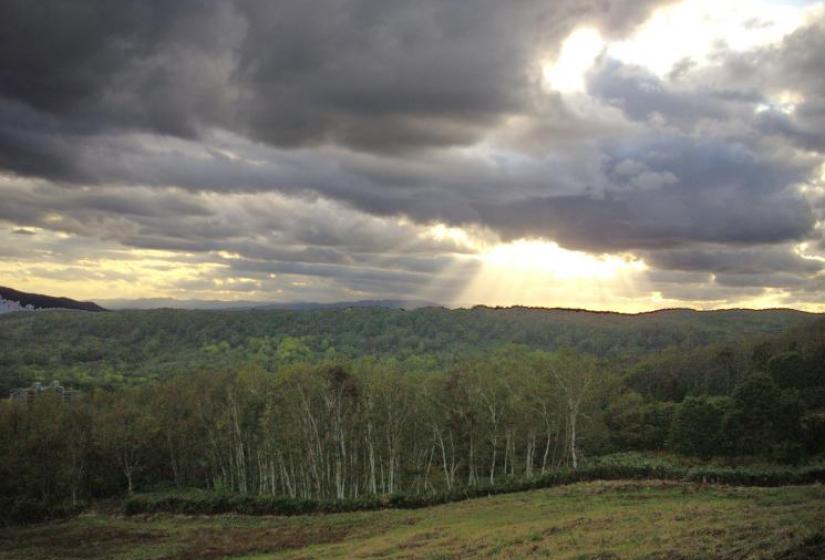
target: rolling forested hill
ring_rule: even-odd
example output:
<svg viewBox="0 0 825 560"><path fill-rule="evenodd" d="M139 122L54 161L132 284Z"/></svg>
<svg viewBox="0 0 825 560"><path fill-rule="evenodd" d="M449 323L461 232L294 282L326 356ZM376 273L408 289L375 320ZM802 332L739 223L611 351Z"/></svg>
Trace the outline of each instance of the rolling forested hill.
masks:
<svg viewBox="0 0 825 560"><path fill-rule="evenodd" d="M361 308L297 311L255 309L232 311L157 310L92 313L54 311L47 314L10 314L0 317L0 391L39 380L58 380L77 385L116 384L206 368L223 368L251 362L272 370L280 365L303 361L349 360L367 356L394 361L404 369L429 372L449 367L455 360L478 355L505 344L519 344L533 349L552 350L565 347L620 363L658 354L669 348L687 349L733 342L747 337L778 334L813 321L817 315L791 310L728 310L703 312L679 309L632 315L556 309L478 307L471 309L424 308L412 311L381 308Z"/></svg>
<svg viewBox="0 0 825 560"><path fill-rule="evenodd" d="M6 287L0 286L0 302L6 302L6 304L10 304L15 308L20 308L32 310L57 309L62 309L79 310L91 312L101 312L107 310L92 302L83 302L64 297L56 297L42 294L28 293ZM4 306L0 306L1 313Z"/></svg>
<svg viewBox="0 0 825 560"><path fill-rule="evenodd" d="M538 480L618 452L671 453L690 461L723 460L729 465L810 464L817 474L825 449L825 317L788 310L703 312L672 310L637 315L561 310L476 308L471 310L354 308L339 310L154 311L13 313L0 317L0 380L5 389L53 379L78 390L68 399L57 393L0 401L0 497L0 509L11 519L43 520L77 507L78 501L120 496L139 490L168 487L200 489L207 497L187 503L187 511L225 511L224 493L273 497L290 505L332 500L382 505L380 496L404 496L426 505L446 496L508 488L513 482ZM767 471L725 471L724 477L763 481ZM792 472L776 483L801 481Z"/></svg>

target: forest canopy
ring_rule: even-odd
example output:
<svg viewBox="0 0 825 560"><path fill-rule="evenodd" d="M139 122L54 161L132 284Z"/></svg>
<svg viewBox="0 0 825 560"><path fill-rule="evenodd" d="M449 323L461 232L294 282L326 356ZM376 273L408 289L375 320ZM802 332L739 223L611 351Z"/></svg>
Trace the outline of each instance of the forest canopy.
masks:
<svg viewBox="0 0 825 560"><path fill-rule="evenodd" d="M164 487L189 488L300 499L338 500L397 494L425 496L528 479L617 452L673 453L699 460L794 463L822 458L825 447L825 319L796 312L664 312L634 316L563 311L479 309L454 311L429 309L413 312L380 309L297 312L196 312L32 313L0 318L4 386L56 379L78 390L67 402L46 391L32 400L0 402L0 492L16 503L64 504Z"/></svg>
<svg viewBox="0 0 825 560"><path fill-rule="evenodd" d="M671 349L680 351L714 343L731 343L752 336L777 334L811 322L817 315L791 310L737 310L702 312L683 309L633 315L558 309L477 307L472 309L425 308L412 311L381 308L354 308L338 310L290 311L257 309L238 311L190 311L169 309L92 314L60 311L0 315L0 388L2 392L37 381L49 382L55 379L79 388L133 384L206 368L236 368L239 364L257 365L271 372L291 363L351 360L368 356L395 363L404 371L441 371L465 359L479 356L505 344L519 344L531 349L552 351L565 348L622 364Z"/></svg>

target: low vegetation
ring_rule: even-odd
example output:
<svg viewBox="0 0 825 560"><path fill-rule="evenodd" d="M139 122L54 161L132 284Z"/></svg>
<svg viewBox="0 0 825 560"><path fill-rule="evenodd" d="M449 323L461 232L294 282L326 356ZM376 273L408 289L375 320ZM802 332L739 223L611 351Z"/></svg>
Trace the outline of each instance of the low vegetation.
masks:
<svg viewBox="0 0 825 560"><path fill-rule="evenodd" d="M163 513L195 515L209 515L233 513L247 515L277 515L282 516L335 513L389 509L418 509L475 498L556 487L590 481L665 481L749 487L774 487L820 483L825 483L825 464L801 467L753 466L742 468L721 467L712 465L684 466L668 461L656 461L633 454L600 458L577 470L563 469L532 478L498 483L468 486L449 492L421 495L396 494L385 496L369 496L359 499L323 500L222 493L193 489L182 491L176 490L141 494L128 497L123 503L121 511L128 515Z"/></svg>
<svg viewBox="0 0 825 560"><path fill-rule="evenodd" d="M818 485L776 488L747 488L664 481L617 481L580 483L572 485L490 497L416 510L391 510L308 516L276 517L165 515L115 516L94 512L62 522L12 529L0 529L0 560L89 559L157 560L187 559L386 558L446 559L451 558L662 559L666 560L753 559L815 560L825 556L825 487Z"/></svg>
<svg viewBox="0 0 825 560"><path fill-rule="evenodd" d="M465 498L593 479L646 478L756 485L795 484L821 480L821 468L800 468L821 460L825 449L825 323L822 319L771 338L746 339L720 347L716 344L626 358L592 355L568 348L549 351L511 344L459 359L443 369L426 372L407 369L397 360L363 356L349 360L321 360L294 338L284 338L274 352L278 360L180 373L162 380L87 386L68 403L47 392L27 401L0 402L0 523L27 523L68 515L99 499L117 499L147 490L193 488L210 494L202 500L128 501L133 511L284 513L366 510L381 507L421 507ZM689 465L609 464L599 458L624 451L684 456ZM89 317L117 317L118 313L69 315L73 321ZM711 464L703 471L690 467Z"/></svg>
<svg viewBox="0 0 825 560"><path fill-rule="evenodd" d="M684 359L686 350L714 343L722 353L736 353L736 346L743 337L779 334L789 329L809 325L817 315L791 310L697 312L688 310L669 310L637 315L523 308L480 308L455 310L428 308L412 311L378 308L300 311L266 310L224 311L191 311L170 309L100 313L53 311L46 313L12 313L0 315L0 392L36 381L50 382L55 379L79 389L135 385L206 369L214 371L253 365L272 372L292 364L349 361L369 356L411 372L440 372L466 359L478 357L510 342L535 350L553 351L564 348L620 363L672 349ZM727 362L708 363L715 370Z"/></svg>
<svg viewBox="0 0 825 560"><path fill-rule="evenodd" d="M359 558L766 559L811 560L825 557L825 321L792 312L698 314L676 311L632 317L568 312L481 309L462 311L343 310L297 314L287 312L96 314L53 312L0 319L0 383L58 380L79 391L61 393L52 384L0 404L0 560L80 559Z"/></svg>

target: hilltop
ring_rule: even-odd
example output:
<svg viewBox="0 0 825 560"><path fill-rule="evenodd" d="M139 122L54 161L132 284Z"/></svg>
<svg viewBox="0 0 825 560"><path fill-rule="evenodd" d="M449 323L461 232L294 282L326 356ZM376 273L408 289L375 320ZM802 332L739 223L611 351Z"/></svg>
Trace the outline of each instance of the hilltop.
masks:
<svg viewBox="0 0 825 560"><path fill-rule="evenodd" d="M425 371L444 370L459 361L510 343L548 351L566 347L599 357L634 361L643 356L659 353L668 348L694 348L709 344L729 343L749 337L775 335L810 323L819 315L793 310L735 310L713 311L671 310L633 315L574 310L527 308L495 308L451 309L428 307L413 310L379 307L352 307L304 310L256 309L214 311L169 309L121 311L81 314L56 311L48 313L9 313L0 318L0 353L4 374L0 379L0 390L26 385L35 379L55 379L79 385L105 380L109 381L149 375L155 377L201 369L239 366L251 362L271 369L297 361L351 360L367 357L392 360L406 370Z"/></svg>
<svg viewBox="0 0 825 560"><path fill-rule="evenodd" d="M64 297L57 297L41 294L23 292L11 288L0 286L0 313L11 311L21 311L51 309L58 309L79 310L93 312L102 312L107 310L93 302L83 302Z"/></svg>

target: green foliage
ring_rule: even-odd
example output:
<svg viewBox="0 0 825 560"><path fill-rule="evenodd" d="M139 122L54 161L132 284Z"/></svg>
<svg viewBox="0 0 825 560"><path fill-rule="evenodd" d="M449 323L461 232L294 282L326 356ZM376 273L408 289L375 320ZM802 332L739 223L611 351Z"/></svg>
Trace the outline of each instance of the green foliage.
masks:
<svg viewBox="0 0 825 560"><path fill-rule="evenodd" d="M41 523L48 521L68 518L80 514L83 510L86 504L79 503L72 505L61 503L51 503L31 498L21 497L0 499L0 527Z"/></svg>
<svg viewBox="0 0 825 560"><path fill-rule="evenodd" d="M735 454L750 455L757 455L766 448L772 447L778 440L781 435L777 423L780 417L780 389L767 374L757 373L750 376L737 386L732 396L730 406L725 416L723 428L731 449Z"/></svg>
<svg viewBox="0 0 825 560"><path fill-rule="evenodd" d="M820 483L825 482L825 465L814 465L801 468L756 468L684 467L665 461L650 460L641 456L624 456L620 455L593 461L587 466L580 469L562 469L540 476L491 484L461 487L452 491L424 495L399 493L383 496L364 497L360 499L324 500L287 498L231 494L214 494L204 493L154 496L150 495L133 496L123 501L122 512L127 515L162 513L204 515L234 513L248 515L299 515L377 510L389 508L402 509L417 509L482 497L547 488L598 480L664 480L751 487L768 487Z"/></svg>
<svg viewBox="0 0 825 560"><path fill-rule="evenodd" d="M747 335L779 333L793 326L811 324L812 315L788 310L696 312L687 310L669 310L637 315L523 308L479 308L453 310L430 308L408 311L374 308L304 311L259 310L231 311L191 311L171 309L101 313L54 311L47 313L4 314L0 319L0 392L36 381L60 380L64 384L87 388L93 385L118 386L137 378L165 377L209 368L213 370L253 363L271 371L293 363L349 360L370 356L397 362L408 371L437 371L449 368L455 361L477 357L510 342L537 350L554 351L567 346L579 352L620 362L658 353L669 347L683 350L721 341L733 342Z"/></svg>
<svg viewBox="0 0 825 560"><path fill-rule="evenodd" d="M0 531L0 557L33 560L69 559L106 560L114 558L151 560L175 558L375 558L399 555L433 559L462 558L617 558L643 560L658 558L771 558L787 560L821 560L823 551L822 520L825 491L818 485L776 488L738 488L704 484L636 480L632 481L598 481L517 494L501 495L475 502L463 502L419 510L393 510L292 517L132 515L108 515L97 511L58 523Z"/></svg>
<svg viewBox="0 0 825 560"><path fill-rule="evenodd" d="M615 449L628 450L657 450L665 447L674 414L678 406L673 403L656 401L647 398L634 391L624 391L617 394L609 403L605 412L605 416L612 444Z"/></svg>
<svg viewBox="0 0 825 560"><path fill-rule="evenodd" d="M799 315L730 313L708 316L676 311L635 317L526 309L482 310L287 312L202 313L169 311L86 315L54 312L35 319L0 318L0 345L22 349L12 358L0 353L9 380L26 371L48 379L65 375L83 384L82 394L69 404L45 396L28 403L0 401L0 493L21 519L44 518L95 498L115 497L160 487L198 487L204 494L138 496L127 501L127 511L231 512L292 514L398 507L420 507L478 496L601 478L651 478L765 485L821 481L821 470L762 468L757 461L799 465L825 451L825 372L816 360L825 355L825 320L772 338L653 350L675 340L689 345L710 332L722 339L733 331L733 316L744 331L799 319ZM599 460L606 452L631 450L660 452L665 448L686 457L685 462L611 457ZM695 469L695 457L727 461ZM494 344L509 337L521 343Z"/></svg>
<svg viewBox="0 0 825 560"><path fill-rule="evenodd" d="M688 397L678 406L673 419L669 439L669 447L676 452L707 458L719 453L722 448L723 438L722 424L727 406L726 401L718 398L698 397Z"/></svg>
<svg viewBox="0 0 825 560"><path fill-rule="evenodd" d="M193 515L211 515L233 513L248 515L281 515L286 516L325 513L338 513L381 509L384 505L379 498L373 497L358 499L331 501L321 501L312 499L229 494L215 494L195 497L170 495L158 498L142 496L133 496L123 501L122 512L127 515L158 513L167 513Z"/></svg>

